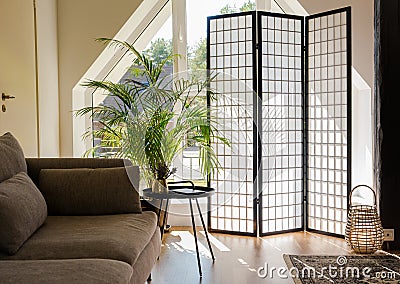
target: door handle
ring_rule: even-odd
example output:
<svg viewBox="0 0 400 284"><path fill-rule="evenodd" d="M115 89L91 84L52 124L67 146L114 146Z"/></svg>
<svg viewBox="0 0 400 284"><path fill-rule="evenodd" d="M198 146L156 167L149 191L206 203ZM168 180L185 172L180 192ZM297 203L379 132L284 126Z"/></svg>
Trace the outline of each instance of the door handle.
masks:
<svg viewBox="0 0 400 284"><path fill-rule="evenodd" d="M2 92L2 97L1 95L2 101L4 101L9 99L13 99L16 97L11 95L10 95L3 93Z"/></svg>

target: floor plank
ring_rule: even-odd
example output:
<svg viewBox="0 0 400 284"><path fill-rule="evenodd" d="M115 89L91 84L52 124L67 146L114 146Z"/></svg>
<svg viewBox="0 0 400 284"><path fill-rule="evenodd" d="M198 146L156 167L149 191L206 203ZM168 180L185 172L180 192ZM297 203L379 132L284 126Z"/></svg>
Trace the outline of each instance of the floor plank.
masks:
<svg viewBox="0 0 400 284"><path fill-rule="evenodd" d="M187 227L173 227L170 232L164 235L163 245L161 255L152 272L153 277L152 284L170 283L200 283L204 284L225 283L293 283L291 279L280 279L275 272L272 279L270 274L265 278L259 278L257 271L259 267L268 265L268 271L272 268L286 267L282 254L316 254L347 255L352 253L343 239L307 232L299 232L276 235L259 238L212 233L213 250L216 258L215 264L212 260L207 248L207 243L204 234L198 233L200 248L203 277L199 278L194 239L191 229Z"/></svg>

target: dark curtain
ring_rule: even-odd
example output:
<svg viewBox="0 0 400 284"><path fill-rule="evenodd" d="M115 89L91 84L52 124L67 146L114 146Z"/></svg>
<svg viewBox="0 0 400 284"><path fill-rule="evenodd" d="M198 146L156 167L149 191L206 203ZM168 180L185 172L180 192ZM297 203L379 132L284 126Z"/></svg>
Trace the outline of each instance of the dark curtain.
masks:
<svg viewBox="0 0 400 284"><path fill-rule="evenodd" d="M400 0L375 0L375 109L375 148L375 182L380 195L380 210L384 228L394 228L396 240L391 246L392 249L398 249L400 245L400 142L399 138L400 132Z"/></svg>

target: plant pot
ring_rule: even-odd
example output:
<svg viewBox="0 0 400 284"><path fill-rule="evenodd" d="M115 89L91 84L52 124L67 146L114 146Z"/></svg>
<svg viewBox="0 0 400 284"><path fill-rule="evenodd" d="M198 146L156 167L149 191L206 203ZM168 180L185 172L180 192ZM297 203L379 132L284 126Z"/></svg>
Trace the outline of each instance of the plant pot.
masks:
<svg viewBox="0 0 400 284"><path fill-rule="evenodd" d="M157 180L153 180L152 187L152 191L154 192L161 193L165 193L169 190L167 188L167 183L165 179L158 179L160 180L155 179Z"/></svg>

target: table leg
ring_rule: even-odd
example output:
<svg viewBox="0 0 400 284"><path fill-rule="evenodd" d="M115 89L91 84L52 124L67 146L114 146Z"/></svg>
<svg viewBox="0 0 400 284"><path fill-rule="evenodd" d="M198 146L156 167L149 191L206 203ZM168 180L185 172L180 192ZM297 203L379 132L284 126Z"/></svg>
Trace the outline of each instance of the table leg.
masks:
<svg viewBox="0 0 400 284"><path fill-rule="evenodd" d="M165 225L166 221L167 211L168 213L169 198L167 198L166 201L166 205L164 213L162 225L161 230L161 240L162 240L164 232Z"/></svg>
<svg viewBox="0 0 400 284"><path fill-rule="evenodd" d="M158 225L160 225L160 219L162 208L163 203L163 199L160 199L160 203L159 210L158 209L157 217Z"/></svg>
<svg viewBox="0 0 400 284"><path fill-rule="evenodd" d="M198 265L200 277L202 277L202 273L200 259L198 245L197 235L196 230L194 216L193 211L192 200L193 199L189 198L191 215L193 231L195 239L196 250L197 256Z"/></svg>
<svg viewBox="0 0 400 284"><path fill-rule="evenodd" d="M204 230L208 245L213 261L215 261L215 259L212 248L208 235L207 228L205 226L204 220L202 214L198 201L197 197L196 200L195 198L198 210L202 224Z"/></svg>

